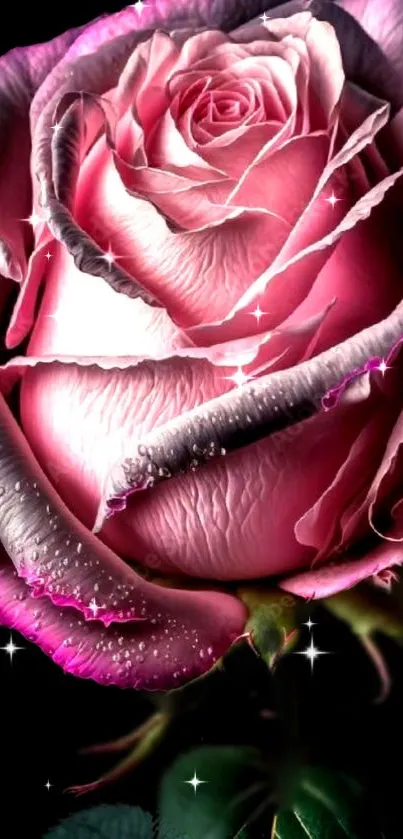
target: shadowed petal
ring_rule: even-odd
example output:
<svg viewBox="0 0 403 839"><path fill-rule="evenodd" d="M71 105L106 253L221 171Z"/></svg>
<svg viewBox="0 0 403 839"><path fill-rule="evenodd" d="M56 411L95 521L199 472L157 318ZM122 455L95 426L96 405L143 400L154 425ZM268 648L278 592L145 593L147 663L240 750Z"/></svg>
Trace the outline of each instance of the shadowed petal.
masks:
<svg viewBox="0 0 403 839"><path fill-rule="evenodd" d="M403 71L403 8L400 0L338 0L338 5L356 19L365 31L381 49L388 60L391 74L392 69L396 72L396 76L401 79ZM367 61L361 72L365 72L369 63L369 56L367 51ZM400 105L403 101L400 85ZM375 73L375 66L373 66L371 72ZM341 14L339 8L338 11L339 17Z"/></svg>
<svg viewBox="0 0 403 839"><path fill-rule="evenodd" d="M116 512L125 509L128 496L139 491L147 490L160 482L199 468L210 462L212 458L220 458L290 426L324 409L328 409L335 405L351 379L375 368L381 358L387 356L403 339L403 306L401 302L389 317L325 352L293 368L270 374L210 401L177 417L139 440L130 442L124 456L110 471L106 478L94 528L95 533L101 529L104 521Z"/></svg>
<svg viewBox="0 0 403 839"><path fill-rule="evenodd" d="M351 207L351 198L343 180L343 167L374 139L374 135L386 124L388 117L388 106L383 104L375 113L371 114L347 140L345 144L324 169L311 199L278 255L266 270L254 281L225 318L214 323L205 323L187 330L192 339L202 343L225 340L228 331L234 336L241 337L249 323L248 310L259 300L263 308L273 313L267 322L268 326L273 326L280 322L307 296L315 279L329 256L329 251L341 237L369 215L373 207L377 206L401 175L401 171L386 178L369 191ZM325 202L338 176L344 189L336 188L344 196L333 209Z"/></svg>
<svg viewBox="0 0 403 839"><path fill-rule="evenodd" d="M31 240L31 232L25 218L29 217L31 210L31 187L29 173L29 168L31 145L29 127L29 108L35 92L44 82L48 74L58 63L70 46L86 27L80 27L72 30L47 43L23 48L17 48L0 57L0 175L2 188L0 194L0 273L7 277L20 282L26 270L26 257Z"/></svg>
<svg viewBox="0 0 403 839"><path fill-rule="evenodd" d="M0 563L0 623L19 631L36 644L67 672L82 678L90 678L102 684L147 690L165 690L173 688L208 671L242 632L245 624L246 612L242 604L233 598L213 593L208 596L200 592L179 592L177 604L175 593L165 589L161 592L172 598L173 609L162 609L152 620L141 623L127 623L105 627L98 621L85 622L76 610L66 607L61 610L46 597L35 597L3 557Z"/></svg>
<svg viewBox="0 0 403 839"><path fill-rule="evenodd" d="M371 550L364 557L356 558L350 554L346 554L337 562L329 562L316 569L292 576L277 583L281 588L293 594L309 599L318 599L330 596L340 591L354 586L372 575L377 574L383 570L395 565L401 565L403 561L403 545L384 542Z"/></svg>
<svg viewBox="0 0 403 839"><path fill-rule="evenodd" d="M35 598L46 594L54 605L65 608L72 606L81 611L87 620L96 619L107 626L114 622L150 622L161 627L172 626L192 612L194 601L206 619L205 628L210 624L207 618L209 609L216 613L218 635L222 638L225 633L228 646L241 629L244 615L243 606L234 598L225 594L210 592L184 592L153 585L142 578L128 565L92 535L72 514L60 499L37 463L22 433L2 397L0 400L0 539L20 577L27 582ZM226 610L225 624L220 624ZM213 644L213 632L209 640Z"/></svg>
<svg viewBox="0 0 403 839"><path fill-rule="evenodd" d="M400 0L331 0L292 0L274 6L267 4L266 11L270 10L270 17L281 18L309 10L319 21L326 21L334 27L340 45L346 77L373 94L390 102L394 112L403 105L403 97L401 81L401 46L399 51L400 30L399 26ZM258 18L236 30L232 35L237 38L248 37L253 26L257 30Z"/></svg>

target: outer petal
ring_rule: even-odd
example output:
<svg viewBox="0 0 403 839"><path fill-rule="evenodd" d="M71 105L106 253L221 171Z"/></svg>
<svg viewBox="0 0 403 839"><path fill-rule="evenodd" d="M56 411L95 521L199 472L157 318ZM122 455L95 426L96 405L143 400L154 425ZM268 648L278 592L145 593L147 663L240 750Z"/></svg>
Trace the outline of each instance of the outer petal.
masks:
<svg viewBox="0 0 403 839"><path fill-rule="evenodd" d="M317 19L328 22L334 27L340 45L346 78L354 82L373 94L391 103L393 110L397 110L403 105L403 97L401 81L401 73L398 66L394 66L379 44L378 33L373 25L368 29L369 35L358 21L359 13L355 14L355 9L362 10L372 8L385 10L385 21L389 22L387 16L387 10L392 9L391 21L397 18L395 13L399 11L399 0L359 0L309 0L292 0L288 2L276 4L274 8L270 6L271 17L280 18L292 15L309 9ZM231 34L237 38L249 37L253 26L255 31L261 20L257 17ZM398 29L394 36L395 44L399 37ZM376 15L370 13L373 23Z"/></svg>
<svg viewBox="0 0 403 839"><path fill-rule="evenodd" d="M207 672L242 632L245 624L246 614L241 603L224 595L211 593L207 601L205 594L198 592L177 592L185 604L183 609L176 603L175 592L164 591L172 600L173 610L169 613L162 609L155 619L139 624L129 623L105 627L98 621L85 622L75 609L66 607L61 610L45 597L34 597L24 582L5 560L4 555L0 564L0 622L19 631L39 646L66 671L83 678L90 678L102 684L146 690L166 690L174 688ZM221 625L217 632L217 618Z"/></svg>
<svg viewBox="0 0 403 839"><path fill-rule="evenodd" d="M44 81L85 27L80 27L69 31L48 43L30 47L14 49L0 58L0 240L0 272L5 276L17 281L21 281L26 269L26 253L31 242L31 233L28 225L24 219L30 215L31 205L31 189L29 175L29 163L31 147L29 123L29 110L32 98Z"/></svg>
<svg viewBox="0 0 403 839"><path fill-rule="evenodd" d="M225 579L262 577L305 566L313 557L312 549L296 542L293 531L294 523L327 487L345 459L362 425L363 405L340 407L292 430L245 449L233 457L223 457L198 471L181 476L133 499L124 512L107 522L101 538L125 555L166 571L173 570L200 578ZM160 426L228 388L221 370L214 371L206 362L172 358L165 361L119 370L105 370L74 365L38 364L24 375L21 409L25 432L38 456L68 505L91 527L94 522L103 479L110 464L129 453L128 445L143 439L149 430L156 434ZM193 457L198 464L199 446L196 442ZM218 429L208 435L209 442L216 438ZM314 458L317 468L310 468Z"/></svg>
<svg viewBox="0 0 403 839"><path fill-rule="evenodd" d="M339 5L359 22L363 28L380 47L399 77L403 78L403 8L400 0L338 0Z"/></svg>
<svg viewBox="0 0 403 839"><path fill-rule="evenodd" d="M337 562L331 562L319 568L293 576L279 582L280 588L296 595L309 599L319 599L333 595L342 590L353 587L367 578L395 565L401 565L403 561L403 545L385 542L378 545L363 556L359 558L347 553Z"/></svg>
<svg viewBox="0 0 403 839"><path fill-rule="evenodd" d="M33 602L48 603L47 599L69 616L73 615L74 647L80 639L75 633L81 625L76 611L82 611L86 620L97 619L98 632L94 636L101 641L106 636L111 623L127 624L112 631L112 639L122 634L127 644L139 634L140 651L147 646L147 666L143 671L144 657L137 658L139 666L123 673L122 683L148 685L151 678L149 668L153 658L149 643L154 641L158 652L166 652L155 688L175 684L173 673L177 664L187 663L191 672L185 676L183 671L177 676L178 682L200 673L210 666L242 631L245 618L245 607L234 597L219 592L179 591L147 582L101 543L75 518L58 497L33 456L22 433L3 399L1 399L0 440L0 538L20 577L26 581L33 595L28 604L30 616ZM54 629L58 638L61 626L51 627L46 619L46 627L38 627L42 642L53 645L52 634ZM18 620L18 603L5 603L7 620ZM100 677L107 667L101 655L101 662L93 661L95 678ZM203 654L197 647L192 635L203 638ZM46 617L55 618L58 612L47 606ZM101 643L101 652L111 659L107 645ZM87 645L87 652L94 656L94 647ZM28 625L23 622L21 628L27 632ZM129 650L130 655L136 651L133 645Z"/></svg>

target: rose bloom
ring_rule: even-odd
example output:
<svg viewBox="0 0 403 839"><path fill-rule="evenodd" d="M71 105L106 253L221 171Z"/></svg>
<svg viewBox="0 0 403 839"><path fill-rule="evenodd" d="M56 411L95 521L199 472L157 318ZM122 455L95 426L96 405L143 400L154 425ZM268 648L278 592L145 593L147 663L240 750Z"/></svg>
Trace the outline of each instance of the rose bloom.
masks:
<svg viewBox="0 0 403 839"><path fill-rule="evenodd" d="M130 7L40 45L12 50L0 63L0 254L3 354L1 370L0 455L0 622L27 635L67 671L102 683L153 690L170 689L207 671L244 632L249 611L239 595L240 587L262 580L304 598L328 596L369 577L384 584L401 558L400 446L403 433L399 349L403 333L402 296L402 28L397 1L296 4L230 0L157 0L140 10Z"/></svg>

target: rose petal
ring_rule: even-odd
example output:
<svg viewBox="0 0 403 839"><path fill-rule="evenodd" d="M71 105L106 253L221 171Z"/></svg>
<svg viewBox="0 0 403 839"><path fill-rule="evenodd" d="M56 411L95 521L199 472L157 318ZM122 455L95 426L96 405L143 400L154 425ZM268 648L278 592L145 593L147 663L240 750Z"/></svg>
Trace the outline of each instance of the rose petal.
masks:
<svg viewBox="0 0 403 839"><path fill-rule="evenodd" d="M173 233L157 210L149 203L127 193L110 159L105 143L101 139L88 156L80 172L75 213L78 223L107 250L108 244L119 257L119 264L153 296L161 300L172 318L179 325L199 322L213 313L223 316L228 308L270 262L271 255L270 238L277 240L276 232L279 228L289 233L289 224L275 215L270 215L265 211L226 205L200 204L197 189L189 198L189 193L155 196L159 203L166 201L165 207L173 206L186 224L200 221L199 213L207 214L208 222L205 226L189 232ZM208 198L208 190L203 186L202 199ZM248 248L251 240L255 243L253 249Z"/></svg>
<svg viewBox="0 0 403 839"><path fill-rule="evenodd" d="M363 558L355 558L347 553L337 562L331 562L319 568L296 575L280 581L278 585L282 589L298 596L310 599L319 599L331 596L336 593L354 586L371 576L385 569L395 565L401 565L403 561L403 546L384 543L368 551Z"/></svg>
<svg viewBox="0 0 403 839"><path fill-rule="evenodd" d="M180 609L180 601L188 595L154 586L143 580L131 568L91 535L74 517L57 496L55 491L36 461L21 431L2 397L1 402L1 435L2 455L0 463L0 526L1 540L18 573L32 589L35 596L46 594L54 604L61 606L73 606L83 612L86 619L98 617L106 626L115 621L148 620L160 609L166 612L171 601L175 603L176 615ZM229 608L239 615L242 609L235 606L236 602L229 598Z"/></svg>
<svg viewBox="0 0 403 839"><path fill-rule="evenodd" d="M339 0L339 4L347 13L355 18L387 57L389 64L395 71L397 77L401 78L403 67L402 53L403 43L402 29L403 25L403 10L400 0ZM362 69L363 74L367 68L366 64ZM400 92L400 106L402 103L402 96ZM375 70L374 64L371 71Z"/></svg>
<svg viewBox="0 0 403 839"><path fill-rule="evenodd" d="M366 408L371 418L354 441L346 459L335 476L332 482L314 504L295 524L294 530L297 541L316 548L315 565L331 556L334 551L345 553L347 541L341 535L341 522L334 515L334 510L344 507L344 511L354 509L356 500L372 481L376 470L376 465L382 458L382 442L387 436L391 423L390 410L385 418L385 405L378 402L374 410L374 403L371 399L372 405ZM359 481L355 480L359 474Z"/></svg>
<svg viewBox="0 0 403 839"><path fill-rule="evenodd" d="M83 35L66 54L54 72L50 74L32 103L31 120L33 139L32 166L34 187L41 192L41 202L46 201L47 208L53 220L53 233L62 237L66 245L71 248L79 260L84 260L89 270L99 268L99 254L72 221L67 212L53 199L51 147L52 127L56 107L62 96L79 89L100 95L115 87L127 60L137 44L152 33L140 25L137 32L133 32L133 25L139 24L138 13L135 8L130 7L122 12L95 22L86 29ZM177 6L173 16L165 3L151 9L145 9L144 23L152 30L162 19L165 25L174 27L181 23L185 23L198 17L201 24L209 18L212 11L209 4L188 3ZM232 6L224 11L220 4L215 4L212 15L217 21L225 19L227 24L232 21L231 12L234 12L234 21L242 17L242 12ZM39 196L37 191L34 199L37 207Z"/></svg>
<svg viewBox="0 0 403 839"><path fill-rule="evenodd" d="M362 425L362 409L357 414L358 427L353 426L350 413L346 415L347 428L341 431L340 417L332 412L322 416L324 437L301 424L295 431L239 453L235 461L225 458L198 473L183 478L166 488L162 486L130 506L116 526L111 522L105 533L106 538L125 552L131 552L140 536L143 547L139 558L147 564L147 556L154 553L162 564L166 556L172 567L181 567L188 573L218 578L223 575L266 575L293 563L307 563L307 551L298 549L292 535L293 524L327 487L337 468L327 455L319 461L327 471L325 476L322 469L311 474L308 469L312 454L310 444L317 446L320 438L327 453L331 449L340 464L345 461L347 452ZM178 360L174 364L154 365L148 373L144 366L123 376L117 371L107 377L94 370L65 372L59 367L44 373L38 368L34 377L24 377L22 411L25 432L68 503L91 525L106 456L110 460L132 435L141 441L142 429L153 428L195 404L195 387L200 401L205 400L224 389L223 372L214 379L206 366L188 366ZM238 510L242 500L248 510L252 491L255 500L245 528L239 531L240 516L227 515L227 497L216 496L215 487L232 486L230 497ZM199 514L186 515L187 541L179 540L181 531L168 525L172 515L176 521L183 505L187 510L187 499L197 492ZM298 509L289 502L285 520L283 498L278 482L279 463L287 486L295 486ZM217 522L214 539L206 543L198 522L209 518L213 498ZM166 391L180 394L180 403L167 399L164 415L154 394L164 401ZM357 353L357 343L350 340L350 349L345 351L345 362L354 366L357 361L350 353ZM92 393L90 414L81 395L86 392ZM114 397L104 404L105 384ZM359 350L365 360L371 348L363 346ZM108 429L108 451L105 446L102 428ZM282 505L281 520L276 517L276 502ZM332 434L331 418L338 426L338 435ZM48 404L52 404L52 427L49 426ZM299 474L304 476L304 493L300 492ZM66 405L68 406L69 435L64 424L67 418ZM321 359L312 362L317 370L321 368ZM253 544L253 553L245 567L245 556L249 556ZM81 429L79 435L72 435L71 428ZM342 376L341 368L337 367L336 379ZM170 381L175 381L175 391L170 390ZM284 393L293 392L284 384ZM335 449L336 438L342 450ZM272 546L268 557L267 544ZM321 481L320 491L316 479Z"/></svg>
<svg viewBox="0 0 403 839"><path fill-rule="evenodd" d="M269 19L266 25L267 30L278 38L283 38L289 35L299 38L307 44L310 61L310 72L312 88L325 115L325 124L329 125L332 121L341 96L344 82L344 73L341 59L340 44L333 27L322 21L318 20L308 12L303 12L290 17L275 19Z"/></svg>
<svg viewBox="0 0 403 839"><path fill-rule="evenodd" d="M379 35L377 26L371 26L370 36L352 15L358 17L365 1L345 0L336 3L332 0L315 0L311 7L316 19L330 23L334 28L341 50L344 68L346 77L373 94L391 103L393 111L399 110L403 103L401 80L401 73L397 67L393 67L392 63L379 44ZM275 6L266 4L266 12L270 9L271 17L283 19L304 11L311 5L304 0L292 0ZM372 8L378 9L382 6L382 11L385 11L385 21L392 21L399 6L399 0L389 0L384 4L379 0L367 0L366 7L372 6L370 15L374 24L376 15L372 15ZM258 38L260 18L255 18L231 33L233 39L250 39L255 30ZM392 14L388 20L388 8L392 8ZM397 28L395 42L397 42L399 29ZM391 25L390 32L394 32ZM348 12L343 7L348 8Z"/></svg>
<svg viewBox="0 0 403 839"><path fill-rule="evenodd" d="M279 255L265 272L252 284L224 319L188 329L189 337L196 342L212 343L225 340L228 331L232 338L242 336L249 323L249 313L258 301L262 309L274 313L267 321L267 326L271 327L282 321L308 294L314 281L329 255L328 250L348 231L354 228L358 222L368 217L374 207L380 204L387 192L401 176L401 170L387 177L368 192L344 215L338 206L344 204L345 196L332 209L328 204L324 207L326 197L329 197L329 181L334 175L339 165L343 165L369 141L375 126L379 129L387 119L387 106L362 125L356 137L351 138L343 149L325 169L312 198L301 218L292 231Z"/></svg>
<svg viewBox="0 0 403 839"><path fill-rule="evenodd" d="M30 331L34 322L36 302L40 287L46 278L49 267L49 262L46 258L46 253L50 252L49 245L54 241L52 235L46 226L41 235L36 247L31 254L28 263L28 268L20 289L5 335L5 344L8 349L12 349L22 342Z"/></svg>
<svg viewBox="0 0 403 839"><path fill-rule="evenodd" d="M312 551L296 544L292 529L294 522L328 485L362 425L362 411L348 408L321 416L314 430L303 426L239 452L236 458L223 458L198 472L192 473L140 497L102 530L102 538L116 550L147 565L168 572L174 570L195 577L218 579L249 578L278 573L285 568L302 567L312 558ZM231 385L224 378L225 370L219 370L214 378L207 364L177 360L148 367L139 364L135 369L105 371L73 365L40 364L24 375L21 410L25 432L37 455L67 504L91 527L93 523L104 471L131 437L141 439L142 431L154 428L202 398ZM85 393L91 393L91 412L87 411ZM66 404L70 432L66 443ZM48 405L52 403L52 426L49 425ZM321 465L311 471L312 457ZM113 394L113 399L104 400L104 393ZM288 503L284 509L284 492Z"/></svg>
<svg viewBox="0 0 403 839"><path fill-rule="evenodd" d="M124 458L110 470L106 480L95 526L96 533L101 528L104 520L118 510L125 509L127 496L147 489L169 478L176 477L210 462L210 457L218 457L238 450L301 420L301 409L304 418L317 412L319 406L333 407L349 380L355 376L378 367L380 358L388 354L403 341L402 303L382 322L366 329L339 345L292 369L262 377L252 385L242 385L235 394L228 393L207 402L198 408L185 412L157 430L147 434L125 449ZM206 444L213 439L213 452ZM201 454L195 457L193 453L197 450Z"/></svg>
<svg viewBox="0 0 403 839"><path fill-rule="evenodd" d="M86 27L79 27L54 39L48 43L24 48L16 48L0 58L0 141L1 147L0 166L2 187L0 195L0 270L3 275L16 281L20 282L26 271L26 254L31 241L31 232L25 219L31 214L31 189L29 177L30 142L29 129L29 110L32 98L35 92L44 82L48 74L58 63L70 46Z"/></svg>
<svg viewBox="0 0 403 839"><path fill-rule="evenodd" d="M329 348L355 334L388 314L398 303L401 297L400 280L402 266L400 256L401 224L395 208L397 190L401 185L398 179L380 204L373 209L370 216L343 236L320 272L308 295L294 313L293 317L305 320L319 311L325 306L331 296L337 299L337 305L330 311L322 329L308 349L311 356ZM385 275L385 283L379 284L379 275ZM361 294L357 296L357 281L360 285ZM265 324L266 320L262 318L261 324Z"/></svg>
<svg viewBox="0 0 403 839"><path fill-rule="evenodd" d="M102 684L146 690L168 690L202 674L212 666L242 632L245 624L246 612L242 604L234 598L213 592L171 592L167 589L162 590L167 599L152 619L141 623L128 623L103 627L99 621L84 622L76 609L65 607L61 610L46 597L35 597L3 557L0 566L0 623L19 631L39 646L65 670L79 677L92 679Z"/></svg>

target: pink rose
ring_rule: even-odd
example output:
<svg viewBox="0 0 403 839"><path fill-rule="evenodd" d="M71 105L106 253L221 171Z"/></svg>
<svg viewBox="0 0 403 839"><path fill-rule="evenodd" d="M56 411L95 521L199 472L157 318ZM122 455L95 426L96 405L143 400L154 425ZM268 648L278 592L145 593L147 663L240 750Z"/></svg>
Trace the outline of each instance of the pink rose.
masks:
<svg viewBox="0 0 403 839"><path fill-rule="evenodd" d="M0 64L0 128L7 142L1 146L0 247L7 357L1 369L0 538L5 550L0 581L0 621L25 633L67 670L100 682L147 689L169 689L208 670L244 630L248 611L237 595L237 582L274 577L281 588L304 597L326 596L401 562L402 505L399 490L399 457L403 431L398 349L403 330L401 278L402 70L394 61L403 44L375 43L354 18L332 3L288 3L259 18L265 4L249 2L247 14L236 0L186 1L126 9L43 45L10 52ZM390 32L398 4L381 2L390 8ZM17 300L9 288L19 283Z"/></svg>

